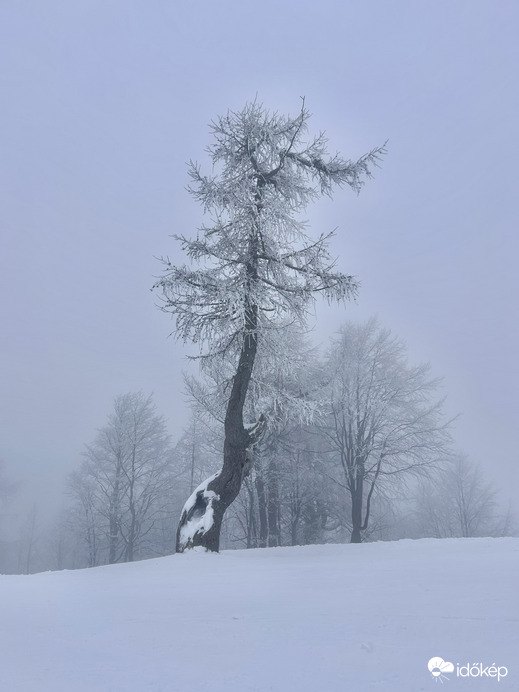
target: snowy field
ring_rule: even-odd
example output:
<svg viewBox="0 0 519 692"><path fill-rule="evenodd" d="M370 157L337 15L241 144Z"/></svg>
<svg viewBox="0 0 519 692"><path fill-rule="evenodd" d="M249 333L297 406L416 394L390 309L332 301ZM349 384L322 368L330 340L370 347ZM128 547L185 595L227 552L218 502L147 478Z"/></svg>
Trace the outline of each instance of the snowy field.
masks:
<svg viewBox="0 0 519 692"><path fill-rule="evenodd" d="M445 689L455 692L489 690L519 690L519 588L519 538L403 541L357 545L335 545L224 552L218 555L198 552L147 561L82 570L0 577L0 691L5 692L206 692L364 692L412 692ZM445 659L445 673L434 677L426 665L434 657Z"/></svg>

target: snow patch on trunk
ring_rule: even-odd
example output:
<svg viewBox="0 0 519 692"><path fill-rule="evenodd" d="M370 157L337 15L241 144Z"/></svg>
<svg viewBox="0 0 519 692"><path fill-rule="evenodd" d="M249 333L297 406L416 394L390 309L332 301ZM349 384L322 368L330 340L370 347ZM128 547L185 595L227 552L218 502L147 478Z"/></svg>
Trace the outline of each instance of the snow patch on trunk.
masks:
<svg viewBox="0 0 519 692"><path fill-rule="evenodd" d="M213 502L219 499L219 495L212 491L207 489L208 485L217 478L220 472L218 471L210 477L202 482L193 492L184 505L181 516L181 525L179 535L179 546L183 550L193 544L194 538L196 534L204 534L208 532L213 525L214 513Z"/></svg>

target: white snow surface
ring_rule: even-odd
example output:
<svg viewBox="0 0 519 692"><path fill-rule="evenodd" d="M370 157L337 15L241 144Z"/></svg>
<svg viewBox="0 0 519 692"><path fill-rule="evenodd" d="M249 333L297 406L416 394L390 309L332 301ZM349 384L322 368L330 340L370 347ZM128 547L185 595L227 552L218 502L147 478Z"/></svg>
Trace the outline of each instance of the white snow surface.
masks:
<svg viewBox="0 0 519 692"><path fill-rule="evenodd" d="M0 576L0 690L7 692L253 692L413 692L440 689L427 667L430 659L435 656L458 665L507 666L508 676L467 679L451 673L445 683L450 692L478 690L519 690L518 611L519 538L488 539L408 540L355 545L330 545L209 553L200 549L165 558L75 571L48 572L29 576Z"/></svg>

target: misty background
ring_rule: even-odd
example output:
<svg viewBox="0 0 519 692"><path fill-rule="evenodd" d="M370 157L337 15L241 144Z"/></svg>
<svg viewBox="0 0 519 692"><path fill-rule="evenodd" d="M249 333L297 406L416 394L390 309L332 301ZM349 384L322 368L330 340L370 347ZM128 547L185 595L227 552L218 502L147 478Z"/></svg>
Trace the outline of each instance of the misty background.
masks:
<svg viewBox="0 0 519 692"><path fill-rule="evenodd" d="M174 263L184 261L171 233L193 234L202 221L202 211L186 192L188 160L197 160L208 170L204 148L210 141L208 123L215 117L256 98L268 108L295 116L304 97L312 116L310 131L326 130L332 148L353 159L388 140L388 157L358 197L346 189L310 207L308 216L313 235L338 228L331 249L340 269L361 279L359 302L340 308L318 305L312 339L323 347L342 322L378 316L381 323L407 342L412 362L430 361L434 375L443 377L449 415L462 414L454 426L455 442L501 491L503 501L515 500L519 478L517 454L518 329L517 222L518 4L512 1L348 2L196 2L46 2L5 2L0 5L1 108L0 113L0 351L0 455L7 477L22 483L18 500L29 506L35 499L46 514L62 505L65 476L79 465L83 448L105 422L116 396L131 391L151 392L174 437L179 436L188 416L182 378L190 348L168 337L174 324L155 308L157 297L149 291L162 267L156 257L168 255Z"/></svg>

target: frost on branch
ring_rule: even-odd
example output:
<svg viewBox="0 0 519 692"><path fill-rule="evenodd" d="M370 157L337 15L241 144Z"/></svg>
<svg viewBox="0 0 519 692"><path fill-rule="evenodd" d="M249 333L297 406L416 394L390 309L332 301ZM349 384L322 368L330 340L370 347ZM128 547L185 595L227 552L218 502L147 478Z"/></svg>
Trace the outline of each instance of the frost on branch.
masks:
<svg viewBox="0 0 519 692"><path fill-rule="evenodd" d="M219 475L219 471L207 479L202 482L193 492L184 505L181 516L178 540L178 544L181 551L193 546L195 535L208 533L213 524L213 502L219 499L217 494L207 489L207 486Z"/></svg>
<svg viewBox="0 0 519 692"><path fill-rule="evenodd" d="M179 233L175 237L192 264L177 266L164 259L165 274L154 286L162 292L162 309L175 316L177 337L199 344L202 361L226 351L238 354L244 334L255 332L263 342L277 342L276 332L295 322L303 328L316 297L342 302L356 295L357 283L353 276L336 271L335 260L328 248L333 233L322 233L315 239L307 234L307 222L300 217L310 202L322 195L330 195L335 187L349 186L357 194L385 152L385 146L374 149L355 161L328 154L326 137L321 133L314 137L307 136L307 125L310 115L304 104L298 116L293 118L270 112L254 101L238 113L229 112L211 124L214 142L207 150L212 160L212 175L205 175L197 163L191 163L189 192L202 205L207 221L193 238Z"/></svg>

